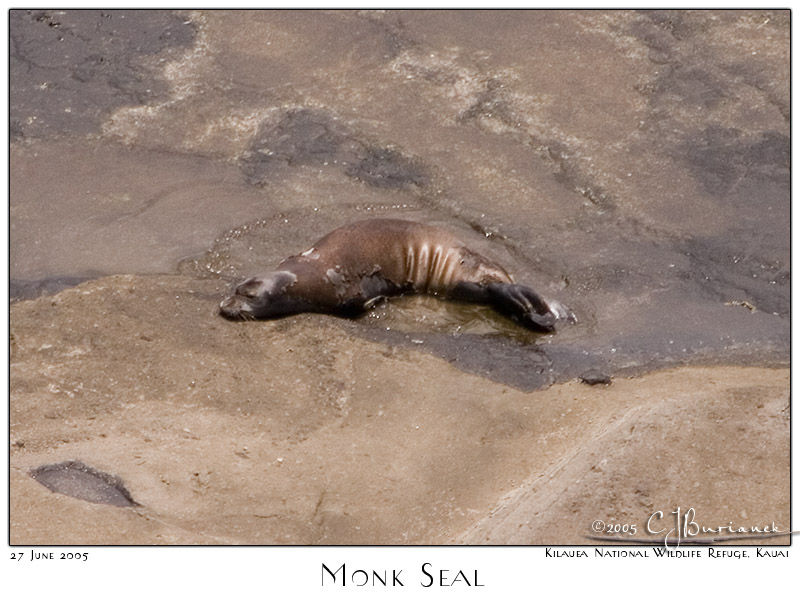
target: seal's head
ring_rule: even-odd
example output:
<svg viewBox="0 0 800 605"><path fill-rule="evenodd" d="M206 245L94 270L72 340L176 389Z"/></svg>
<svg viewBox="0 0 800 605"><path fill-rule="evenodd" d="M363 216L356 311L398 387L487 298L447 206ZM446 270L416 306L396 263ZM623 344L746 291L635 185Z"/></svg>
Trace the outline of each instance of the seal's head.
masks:
<svg viewBox="0 0 800 605"><path fill-rule="evenodd" d="M227 319L238 320L263 319L284 314L288 311L286 289L294 283L297 279L295 274L287 271L277 271L266 275L247 279L236 287L234 293L220 303L220 314Z"/></svg>

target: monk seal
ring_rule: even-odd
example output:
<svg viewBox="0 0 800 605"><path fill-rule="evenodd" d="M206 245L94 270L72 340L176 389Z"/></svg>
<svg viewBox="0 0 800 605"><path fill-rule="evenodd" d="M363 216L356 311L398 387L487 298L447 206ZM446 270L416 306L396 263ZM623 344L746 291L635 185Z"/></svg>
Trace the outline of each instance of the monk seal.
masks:
<svg viewBox="0 0 800 605"><path fill-rule="evenodd" d="M220 314L229 319L265 319L306 312L312 312L354 317L368 310L383 298L411 293L440 296L445 298L489 305L527 328L540 331L552 331L557 321L563 319L574 321L574 316L562 304L546 300L529 287L515 283L513 277L498 264L469 249L453 235L437 227L401 219L371 219L354 223L332 231L303 253L284 259L273 272L245 280L236 287L234 293L220 303Z"/></svg>

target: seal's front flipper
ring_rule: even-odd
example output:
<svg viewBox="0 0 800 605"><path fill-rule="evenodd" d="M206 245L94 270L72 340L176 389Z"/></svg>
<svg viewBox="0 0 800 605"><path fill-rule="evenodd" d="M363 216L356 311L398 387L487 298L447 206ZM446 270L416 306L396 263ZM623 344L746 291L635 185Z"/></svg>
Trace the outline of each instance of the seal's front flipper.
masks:
<svg viewBox="0 0 800 605"><path fill-rule="evenodd" d="M488 285L489 301L495 309L501 313L511 317L524 326L530 329L542 331L552 331L558 319L568 319L574 322L574 315L560 303L549 304L546 300L529 287L517 284L495 283Z"/></svg>

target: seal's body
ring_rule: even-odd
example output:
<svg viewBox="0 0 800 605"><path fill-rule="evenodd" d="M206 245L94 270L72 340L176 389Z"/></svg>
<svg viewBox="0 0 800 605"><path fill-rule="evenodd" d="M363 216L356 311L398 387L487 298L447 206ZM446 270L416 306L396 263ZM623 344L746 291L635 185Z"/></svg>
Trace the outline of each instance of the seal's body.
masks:
<svg viewBox="0 0 800 605"><path fill-rule="evenodd" d="M501 266L470 250L453 235L439 228L414 222L394 219L373 219L354 223L331 232L305 252L282 261L274 272L248 279L237 286L235 293L220 303L220 313L228 319L261 319L305 312L314 312L353 316L363 313L385 297L411 293L436 295L451 299L488 304L531 329L551 330L558 319L574 319L566 309L557 303L549 303L529 288L514 283L513 279Z"/></svg>

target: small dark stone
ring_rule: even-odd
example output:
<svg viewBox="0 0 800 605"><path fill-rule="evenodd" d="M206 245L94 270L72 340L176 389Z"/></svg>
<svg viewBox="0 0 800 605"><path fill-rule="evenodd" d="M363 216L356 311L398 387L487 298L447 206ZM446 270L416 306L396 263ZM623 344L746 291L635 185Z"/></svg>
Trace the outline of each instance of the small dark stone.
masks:
<svg viewBox="0 0 800 605"><path fill-rule="evenodd" d="M580 375L580 379L584 384L593 385L602 384L609 385L613 382L610 376L596 369L590 369Z"/></svg>
<svg viewBox="0 0 800 605"><path fill-rule="evenodd" d="M138 506L120 478L93 468L77 460L72 460L54 464L41 466L30 471L31 476L37 481L52 491L87 501L121 507Z"/></svg>

